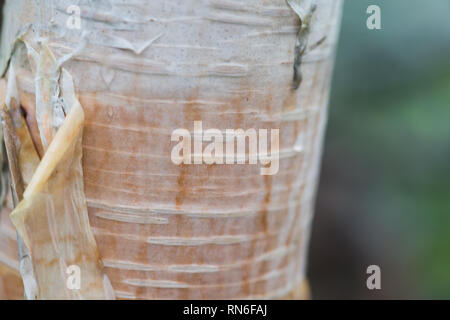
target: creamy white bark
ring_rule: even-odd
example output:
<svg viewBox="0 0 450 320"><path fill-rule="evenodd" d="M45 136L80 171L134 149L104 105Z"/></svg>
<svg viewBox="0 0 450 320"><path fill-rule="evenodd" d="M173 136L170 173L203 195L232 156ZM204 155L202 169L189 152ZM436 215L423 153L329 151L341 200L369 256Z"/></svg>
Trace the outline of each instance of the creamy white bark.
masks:
<svg viewBox="0 0 450 320"><path fill-rule="evenodd" d="M292 88L296 44L300 23L297 13L308 12L313 1L298 1L300 11L283 0L263 0L81 1L81 30L68 29L65 10L73 1L7 1L6 37L2 39L2 51L8 52L11 35L20 36L22 45L13 54L23 56L23 66L16 71L21 104L31 114L36 113L38 130L33 132L35 143L42 141L41 115L54 112L57 98L44 105L39 97L57 96L58 80L40 86L33 60L47 46L57 61L74 79L76 92L86 115L83 142L83 164L85 191L91 224L106 270L118 297L170 299L177 298L270 298L286 296L304 280L306 257L326 114L333 59L340 18L341 0L319 0L311 19L306 50L301 59L302 80L297 91ZM170 161L171 133L179 127L193 131L193 122L201 119L205 128L230 129L280 129L280 167L277 175L261 176L257 165L175 165ZM33 127L32 116L28 126Z"/></svg>

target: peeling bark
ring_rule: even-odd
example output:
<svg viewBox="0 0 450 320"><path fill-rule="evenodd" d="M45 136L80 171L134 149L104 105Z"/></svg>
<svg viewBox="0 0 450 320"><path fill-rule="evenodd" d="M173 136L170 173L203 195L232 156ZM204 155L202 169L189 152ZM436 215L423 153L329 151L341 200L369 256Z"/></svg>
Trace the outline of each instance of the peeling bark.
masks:
<svg viewBox="0 0 450 320"><path fill-rule="evenodd" d="M232 1L227 0L119 1L81 1L82 17L81 30L67 29L65 9L71 1L7 1L8 38L2 39L2 50L9 48L7 41L20 34L20 42L12 53L21 62L16 71L20 103L27 112L27 122L35 145L45 151L48 145L43 138L53 137L53 124L60 102L62 72L58 71L48 84L36 82L41 57L47 49L53 56L52 63L64 69L73 78L75 91L85 113L83 144L83 180L91 227L107 274L118 298L135 299L210 299L299 297L305 276L306 257L326 114L334 51L340 18L341 1L319 0L312 16L311 1L262 0ZM261 176L259 165L174 165L170 160L170 134L179 127L192 131L195 120L201 120L205 128L280 129L280 169L276 176ZM36 40L46 38L45 44Z"/></svg>
<svg viewBox="0 0 450 320"><path fill-rule="evenodd" d="M89 224L86 203L83 190L83 180L81 164L81 146L82 128L84 121L84 115L80 105L73 105L70 112L55 136L34 174L24 193L24 198L14 210L10 216L19 234L30 251L31 262L28 266L34 270L28 270L27 275L33 273L29 280L24 278L25 289L31 280L35 287L33 299L98 299L115 298L108 278L103 273L101 260ZM74 291L67 283L67 271L70 266L79 267L81 280L80 287Z"/></svg>

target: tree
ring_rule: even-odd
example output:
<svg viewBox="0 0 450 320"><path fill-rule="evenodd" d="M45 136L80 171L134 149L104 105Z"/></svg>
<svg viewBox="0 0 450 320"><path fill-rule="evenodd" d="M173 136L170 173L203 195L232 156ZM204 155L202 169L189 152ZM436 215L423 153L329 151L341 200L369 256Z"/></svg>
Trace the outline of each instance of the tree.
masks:
<svg viewBox="0 0 450 320"><path fill-rule="evenodd" d="M81 188L73 200L86 199L89 213L90 230L94 235L100 258L117 298L137 298L160 299L299 298L305 275L306 256L325 122L334 51L339 27L341 2L332 0L208 1L189 0L116 2L82 1L74 7L72 1L15 1L5 2L0 61L8 81L6 99L17 127L17 110L21 110L36 151L41 159L52 144L74 101L79 101L84 111L82 165L84 187L76 183L73 188ZM194 130L194 121L201 121L204 128L224 133L228 129L279 130L279 141L269 139L271 147L279 143L279 153L273 147L270 160L279 159L279 170L273 175L262 175L260 168L268 165L268 161L255 164L194 163L196 158L209 143L197 144L206 138ZM192 164L172 162L170 156L176 142L171 141L171 134L179 128L193 133ZM35 257L42 254L44 244L24 239L32 254L34 273L38 268ZM52 177L75 165L56 161L57 170L51 170ZM250 157L251 150L248 145L237 156ZM55 227L66 229L68 238L76 227L69 225ZM11 96L18 100L16 108L12 108ZM213 142L214 133L204 141ZM45 224L57 223L50 218ZM258 148L258 158L264 156Z"/></svg>

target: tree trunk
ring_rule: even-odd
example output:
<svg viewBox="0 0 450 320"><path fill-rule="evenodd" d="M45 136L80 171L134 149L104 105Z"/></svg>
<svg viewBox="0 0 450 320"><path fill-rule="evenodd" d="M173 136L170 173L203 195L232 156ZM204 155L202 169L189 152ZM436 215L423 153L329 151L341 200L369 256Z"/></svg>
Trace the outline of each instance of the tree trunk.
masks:
<svg viewBox="0 0 450 320"><path fill-rule="evenodd" d="M0 67L5 69L14 62L14 76L20 101L36 148L41 157L51 142L52 132L57 127L59 98L68 92L61 83L63 68L73 78L76 94L84 111L83 160L84 189L91 226L105 271L118 298L165 299L300 298L305 277L306 258L321 154L333 60L340 19L341 0L318 0L315 11L315 0L191 0L79 1L81 18L78 30L76 9L71 17L66 11L73 1L42 1L6 0L1 42L2 58ZM203 129L258 129L279 130L279 161L279 170L273 175L261 175L263 164L193 164L198 152L193 153L192 164L175 164L170 158L177 141L171 141L172 132L180 128L191 131L193 144L199 134L194 132L194 121L201 121ZM0 240L0 262L18 271L13 230L2 213L0 235L9 241ZM42 86L39 70L49 73L54 68L53 78ZM55 59L42 62L46 48ZM15 280L0 269L4 283Z"/></svg>

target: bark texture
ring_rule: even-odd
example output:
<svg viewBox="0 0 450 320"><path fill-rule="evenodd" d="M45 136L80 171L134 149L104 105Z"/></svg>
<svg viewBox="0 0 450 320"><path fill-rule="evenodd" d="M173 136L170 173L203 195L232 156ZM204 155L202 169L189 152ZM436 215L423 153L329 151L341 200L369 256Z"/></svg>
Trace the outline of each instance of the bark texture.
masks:
<svg viewBox="0 0 450 320"><path fill-rule="evenodd" d="M334 52L339 28L341 0L318 0L316 10L310 10L315 1L255 0L185 0L81 1L81 30L68 28L66 9L73 1L6 1L2 41L2 57L12 54L16 60L15 76L21 106L27 111L27 123L41 157L47 145L45 127L54 128L58 119L57 102L63 87L60 82L61 66L73 77L76 94L85 112L83 144L83 175L90 222L106 272L118 298L141 299L299 298L305 275L306 258L326 115ZM280 169L275 176L262 176L259 165L174 165L171 161L171 133L178 128L193 130L194 121L203 121L203 129L280 129ZM17 269L13 241L0 241L0 262ZM53 69L38 58L47 47L55 59ZM297 89L293 88L294 65L300 59L301 76ZM0 238L12 234L2 213ZM39 65L47 66L42 72L53 75L48 83L41 82ZM310 12L309 31L301 33L299 14L304 23ZM9 59L0 61L6 67Z"/></svg>

